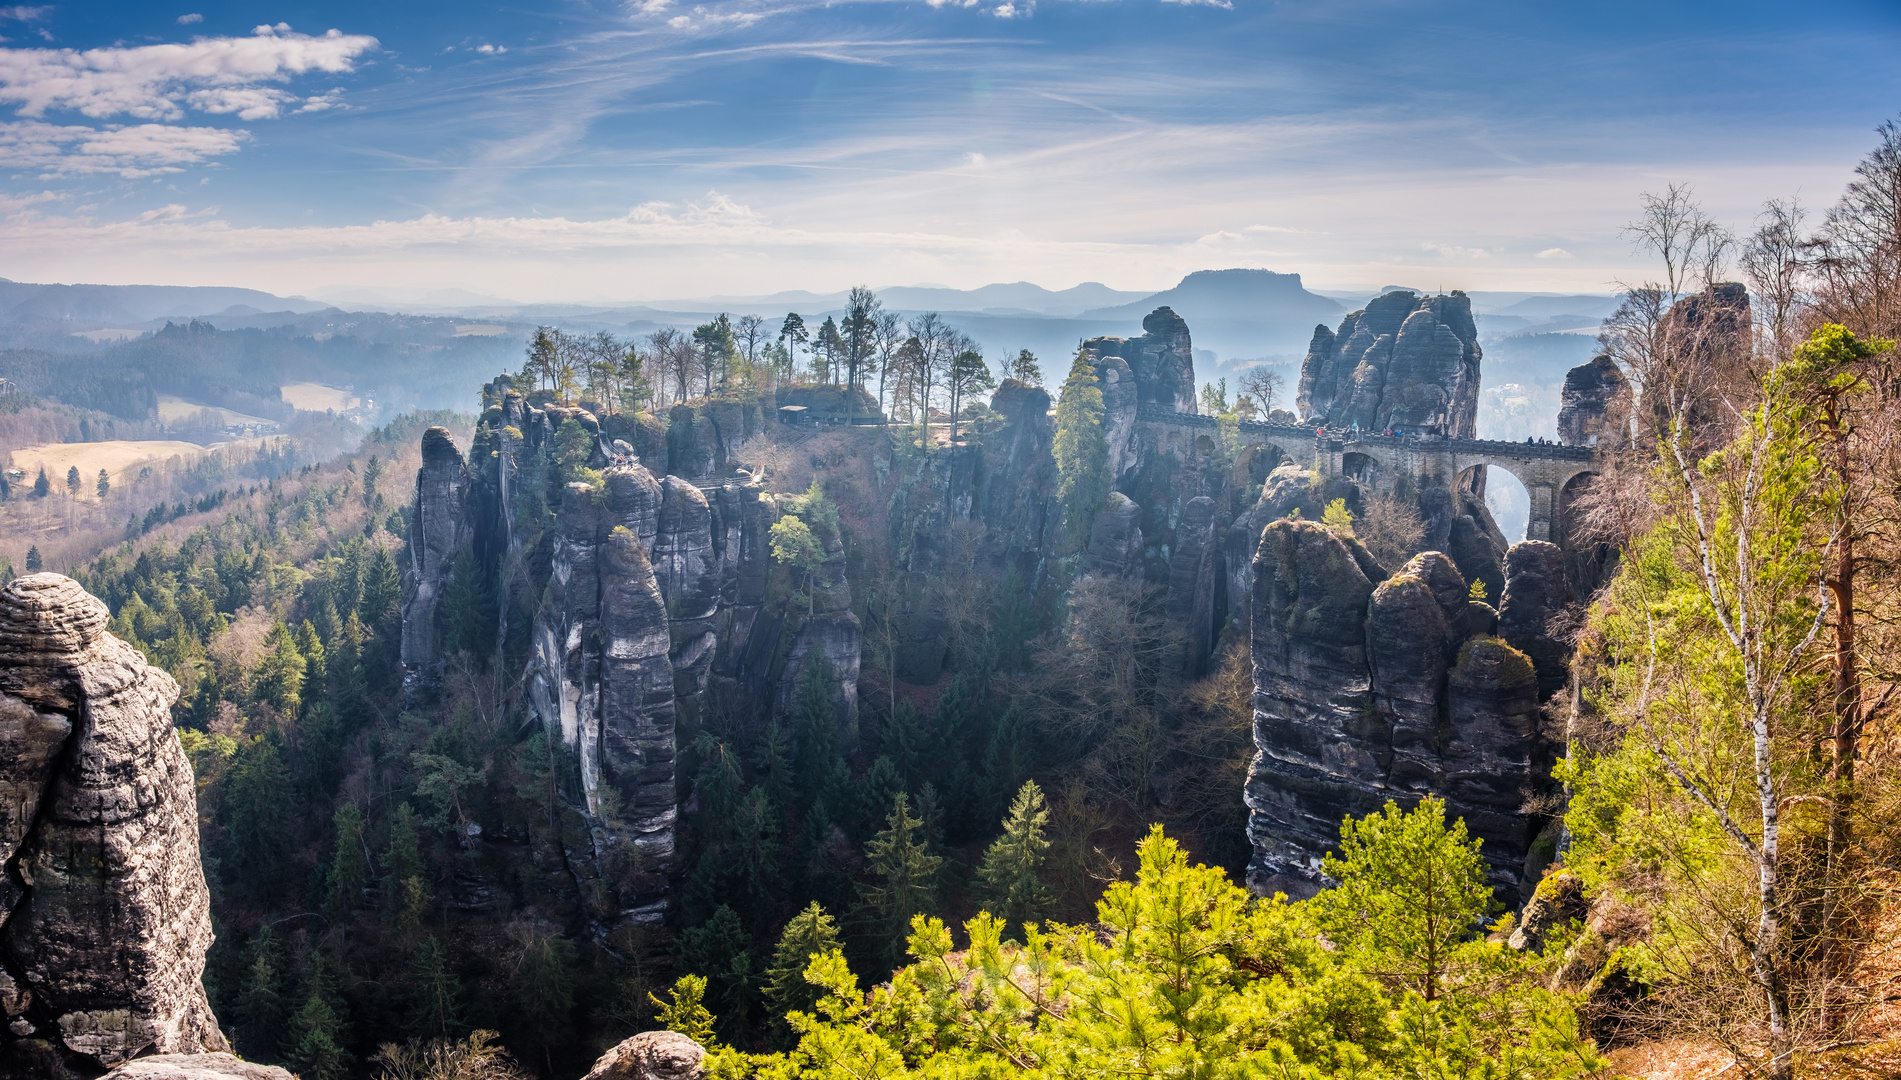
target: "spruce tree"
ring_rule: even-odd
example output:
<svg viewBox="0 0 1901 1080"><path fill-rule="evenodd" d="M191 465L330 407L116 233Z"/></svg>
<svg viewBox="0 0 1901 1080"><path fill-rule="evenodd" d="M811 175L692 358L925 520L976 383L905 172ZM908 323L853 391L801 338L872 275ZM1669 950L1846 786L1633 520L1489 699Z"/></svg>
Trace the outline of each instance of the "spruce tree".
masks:
<svg viewBox="0 0 1901 1080"><path fill-rule="evenodd" d="M294 784L276 743L269 734L241 744L227 772L223 804L228 851L222 862L226 883L236 894L259 903L269 903L281 893L290 865L295 835L292 806L286 799Z"/></svg>
<svg viewBox="0 0 1901 1080"><path fill-rule="evenodd" d="M347 1080L353 1060L345 1048L347 1041L344 1018L339 1011L328 963L320 952L312 956L306 981L308 989L301 1007L292 1020L288 1063L303 1080Z"/></svg>
<svg viewBox="0 0 1901 1080"><path fill-rule="evenodd" d="M721 904L705 923L687 930L681 937L678 956L684 969L707 979L705 996L718 1017L717 1030L722 1040L730 1044L747 1032L758 995L757 983L759 972L753 956L751 939L733 907Z"/></svg>
<svg viewBox="0 0 1901 1080"><path fill-rule="evenodd" d="M32 487L33 497L43 498L50 492L50 483L42 465Z"/></svg>
<svg viewBox="0 0 1901 1080"><path fill-rule="evenodd" d="M841 774L849 776L841 752L834 688L835 679L828 664L818 655L809 656L793 701L793 721L796 752L794 772L796 801L800 810L810 807L815 800L830 789L842 787Z"/></svg>
<svg viewBox="0 0 1901 1080"><path fill-rule="evenodd" d="M807 981L803 974L813 958L842 948L836 921L814 900L789 921L782 932L765 972L766 980L761 992L772 1019L776 1039L783 1041L789 1031L784 1022L785 1015L792 1011L813 1013L823 990Z"/></svg>
<svg viewBox="0 0 1901 1080"><path fill-rule="evenodd" d="M866 861L871 880L861 887L862 904L878 960L894 968L903 962L912 915L935 912L937 877L943 859L929 854L920 819L912 815L907 796L901 792L895 796L886 827L866 845Z"/></svg>
<svg viewBox="0 0 1901 1080"><path fill-rule="evenodd" d="M261 660L252 680L257 699L270 705L286 718L294 718L300 709L306 664L293 635L283 622L274 625L267 642L270 651Z"/></svg>
<svg viewBox="0 0 1901 1080"><path fill-rule="evenodd" d="M1071 550L1080 549L1087 541L1095 519L1110 494L1112 478L1109 474L1107 441L1103 428L1105 403L1088 349L1079 350L1061 390L1056 412L1056 433L1052 445L1059 476L1058 497L1063 509Z"/></svg>
<svg viewBox="0 0 1901 1080"><path fill-rule="evenodd" d="M429 1039L453 1039L462 1032L462 1024L458 981L449 967L447 949L437 937L431 935L423 939L410 966L410 974L415 987L414 1008L409 1026L411 1030Z"/></svg>
<svg viewBox="0 0 1901 1080"><path fill-rule="evenodd" d="M69 467L66 481L66 485L70 496L76 497L82 485L82 480L78 469L76 465Z"/></svg>
<svg viewBox="0 0 1901 1080"><path fill-rule="evenodd" d="M353 803L347 803L335 813L333 820L335 839L325 892L325 910L332 922L343 922L359 904L368 878L368 867L363 847L364 820L360 809Z"/></svg>
<svg viewBox="0 0 1901 1080"><path fill-rule="evenodd" d="M1050 843L1046 835L1049 813L1044 796L1034 781L1025 781L1011 805L1008 818L1003 823L1003 834L989 846L977 873L977 900L985 909L1005 922L1006 929L1020 932L1024 923L1044 921L1051 906L1051 897L1040 876Z"/></svg>
<svg viewBox="0 0 1901 1080"><path fill-rule="evenodd" d="M552 1049L571 1043L576 984L575 969L577 958L575 947L567 939L551 934L534 934L524 944L523 952L510 980L509 995L518 1021L527 1037L526 1043L542 1057L546 1073L553 1073Z"/></svg>
<svg viewBox="0 0 1901 1080"><path fill-rule="evenodd" d="M108 496L111 488L110 478L106 469L101 468L98 473L96 484L97 494L102 501Z"/></svg>
<svg viewBox="0 0 1901 1080"><path fill-rule="evenodd" d="M251 1060L273 1062L281 1060L285 1048L282 1041L288 1019L283 992L283 957L280 945L272 928L267 924L258 931L249 944L243 987L235 1004L237 1050Z"/></svg>
<svg viewBox="0 0 1901 1080"><path fill-rule="evenodd" d="M428 900L420 849L419 819L406 801L398 805L391 818L388 842L383 859L383 901L385 914L402 935L413 933L419 928Z"/></svg>
<svg viewBox="0 0 1901 1080"><path fill-rule="evenodd" d="M43 560L37 545L30 545L25 558L25 568L27 573L31 574L41 572L43 568Z"/></svg>
<svg viewBox="0 0 1901 1080"><path fill-rule="evenodd" d="M701 976L689 974L677 978L665 1001L649 993L649 1000L657 1011L655 1022L660 1028L685 1035L704 1046L713 1046L716 1020L703 1003L708 980Z"/></svg>

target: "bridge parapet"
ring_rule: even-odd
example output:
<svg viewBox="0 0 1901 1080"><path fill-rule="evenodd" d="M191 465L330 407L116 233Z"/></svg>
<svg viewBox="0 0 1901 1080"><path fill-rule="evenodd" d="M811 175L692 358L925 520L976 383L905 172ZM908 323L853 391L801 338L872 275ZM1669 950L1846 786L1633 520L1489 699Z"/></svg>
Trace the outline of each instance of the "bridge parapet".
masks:
<svg viewBox="0 0 1901 1080"><path fill-rule="evenodd" d="M1343 471L1345 454L1352 453L1372 459L1391 475L1456 487L1465 471L1477 465L1496 466L1512 474L1525 486L1530 504L1527 539L1548 540L1565 535L1558 522L1562 492L1573 479L1595 471L1595 448L1548 443L1451 438L1412 434L1398 435L1242 420L1236 423L1240 435L1262 437L1282 444L1313 440L1316 466L1322 472L1334 476ZM1220 428L1219 418L1142 407L1136 416L1140 422L1206 429Z"/></svg>

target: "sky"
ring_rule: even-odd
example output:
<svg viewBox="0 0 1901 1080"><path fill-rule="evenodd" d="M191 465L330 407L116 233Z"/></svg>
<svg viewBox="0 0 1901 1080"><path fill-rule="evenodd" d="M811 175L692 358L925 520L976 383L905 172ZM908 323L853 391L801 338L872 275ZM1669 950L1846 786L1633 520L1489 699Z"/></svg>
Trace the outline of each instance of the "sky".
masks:
<svg viewBox="0 0 1901 1080"><path fill-rule="evenodd" d="M1621 232L1646 192L1688 182L1711 214L1745 232L1765 198L1797 196L1818 217L1836 198L1883 121L1901 117L1901 5L1889 0L1509 3L1396 0L542 0L538 3L59 0L0 7L0 276L19 281L241 285L309 296L341 288L456 289L526 301L640 300L925 283L967 288L1001 280L1159 291L1193 270L1256 267L1301 273L1309 287L1608 291L1646 269Z"/></svg>

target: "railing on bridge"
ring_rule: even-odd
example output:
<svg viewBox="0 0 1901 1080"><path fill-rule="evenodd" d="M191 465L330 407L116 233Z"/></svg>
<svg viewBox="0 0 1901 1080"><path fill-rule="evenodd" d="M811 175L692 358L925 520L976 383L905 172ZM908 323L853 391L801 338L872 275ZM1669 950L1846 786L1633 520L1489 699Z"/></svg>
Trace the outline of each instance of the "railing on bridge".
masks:
<svg viewBox="0 0 1901 1080"><path fill-rule="evenodd" d="M1270 436L1283 441L1325 439L1347 445L1366 443L1409 449L1430 449L1508 457L1580 461L1590 461L1594 455L1594 448L1553 443L1527 443L1497 440L1459 439L1408 434L1403 436L1344 429L1239 420L1236 425L1242 433ZM1145 404L1138 409L1138 421L1217 430L1221 422L1214 416L1180 413Z"/></svg>

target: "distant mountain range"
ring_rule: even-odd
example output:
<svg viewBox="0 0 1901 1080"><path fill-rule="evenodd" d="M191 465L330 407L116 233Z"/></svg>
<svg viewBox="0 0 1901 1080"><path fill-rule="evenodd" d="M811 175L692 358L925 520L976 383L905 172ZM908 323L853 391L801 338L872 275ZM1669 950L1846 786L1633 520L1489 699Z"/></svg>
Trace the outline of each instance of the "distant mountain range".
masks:
<svg viewBox="0 0 1901 1080"><path fill-rule="evenodd" d="M886 308L907 315L934 310L978 340L987 354L998 358L1028 347L1044 359L1045 369L1060 368L1081 339L1101 335L1130 336L1141 333L1141 319L1158 306L1169 305L1188 322L1197 350L1211 369L1260 358L1286 360L1303 354L1317 324L1335 325L1346 312L1364 306L1368 293L1309 291L1299 275L1252 268L1192 272L1172 288L1156 293L1117 290L1092 281L1057 291L1028 282L1000 283L967 290L927 285L877 289ZM639 303L592 300L555 304L524 303L456 288L429 288L405 293L362 287L320 289L320 299L276 296L259 290L215 287L31 284L0 280L0 325L30 326L47 335L158 328L167 320L208 317L221 326L307 325L361 311L460 318L500 324L523 336L539 323L638 336L662 326L693 326L720 313L762 315L775 325L789 311L799 311L811 324L842 311L846 293L783 292L762 296L724 296ZM1614 308L1616 297L1515 292L1470 292L1483 336L1591 328Z"/></svg>
<svg viewBox="0 0 1901 1080"><path fill-rule="evenodd" d="M0 322L19 323L37 321L95 323L143 323L166 318L191 318L242 306L248 315L268 310L306 313L323 309L330 305L298 298L286 299L258 290L229 287L198 287L143 285L34 284L0 279Z"/></svg>

